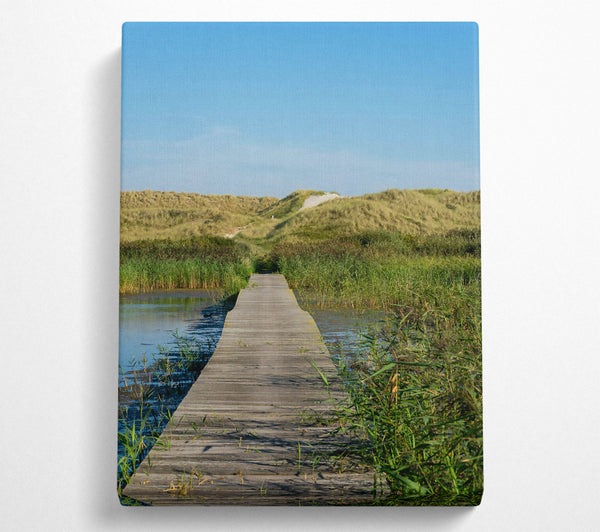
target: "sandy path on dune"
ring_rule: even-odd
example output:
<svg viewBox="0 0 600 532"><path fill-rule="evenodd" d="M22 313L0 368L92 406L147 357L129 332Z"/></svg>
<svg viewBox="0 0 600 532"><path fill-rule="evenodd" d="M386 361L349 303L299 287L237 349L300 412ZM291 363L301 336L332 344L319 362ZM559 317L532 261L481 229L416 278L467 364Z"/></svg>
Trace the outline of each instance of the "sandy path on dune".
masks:
<svg viewBox="0 0 600 532"><path fill-rule="evenodd" d="M322 195L312 195L307 198L304 202L300 210L301 211L308 208L314 207L320 204L333 199L341 197L339 194L333 193L329 193Z"/></svg>

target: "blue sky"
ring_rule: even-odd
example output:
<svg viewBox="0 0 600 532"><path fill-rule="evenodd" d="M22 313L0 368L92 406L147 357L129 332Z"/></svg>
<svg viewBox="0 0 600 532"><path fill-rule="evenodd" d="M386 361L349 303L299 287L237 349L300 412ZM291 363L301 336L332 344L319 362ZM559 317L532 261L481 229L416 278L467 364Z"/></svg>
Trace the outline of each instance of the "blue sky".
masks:
<svg viewBox="0 0 600 532"><path fill-rule="evenodd" d="M219 194L238 194L284 196L296 189L334 190L348 196L394 188L446 188L465 191L479 189L478 29L475 23L128 23L123 26L122 76L122 190L167 190Z"/></svg>

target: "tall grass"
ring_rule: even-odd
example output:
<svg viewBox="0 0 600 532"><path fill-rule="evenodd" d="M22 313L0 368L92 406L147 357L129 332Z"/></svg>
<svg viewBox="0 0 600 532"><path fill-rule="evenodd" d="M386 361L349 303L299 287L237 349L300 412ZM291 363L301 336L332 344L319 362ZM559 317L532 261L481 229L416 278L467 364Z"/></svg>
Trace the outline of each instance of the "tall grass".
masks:
<svg viewBox="0 0 600 532"><path fill-rule="evenodd" d="M120 293L131 293L144 292L156 289L167 289L186 288L193 289L222 288L228 296L233 294L245 287L252 271L251 265L245 261L241 261L231 264L214 260L188 259L183 261L145 259L128 261L120 266Z"/></svg>
<svg viewBox="0 0 600 532"><path fill-rule="evenodd" d="M166 240L145 240L121 244L120 285L120 293L144 292L155 289L189 288L193 289L222 288L227 295L234 294L245 286L253 270L252 264L243 247L223 238L204 237L178 241Z"/></svg>
<svg viewBox="0 0 600 532"><path fill-rule="evenodd" d="M378 308L391 308L395 304L426 305L432 308L456 308L451 300L470 300L479 298L481 271L478 249L478 236L468 233L454 237L456 242L438 245L434 239L397 236L387 238L385 234L377 237L372 234L314 243L301 243L280 245L271 252L271 261L286 278L292 288L314 291L324 304L329 304ZM471 246L473 254L466 253L465 248Z"/></svg>
<svg viewBox="0 0 600 532"><path fill-rule="evenodd" d="M367 435L371 444L357 451L361 459L375 468L382 482L388 483L389 495L383 504L461 504L468 505L479 504L483 489L482 432L481 326L477 297L464 300L456 299L453 307L434 308L426 304L397 307L381 334L365 337L359 358L360 362L351 368L340 368L353 401L350 409L341 410L341 416L348 430L358 430Z"/></svg>

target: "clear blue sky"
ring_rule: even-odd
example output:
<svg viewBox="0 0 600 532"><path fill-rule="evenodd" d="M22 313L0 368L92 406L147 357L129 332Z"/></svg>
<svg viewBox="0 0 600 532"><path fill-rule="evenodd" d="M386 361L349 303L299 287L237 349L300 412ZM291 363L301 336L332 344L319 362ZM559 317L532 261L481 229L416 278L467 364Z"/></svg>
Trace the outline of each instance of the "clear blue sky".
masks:
<svg viewBox="0 0 600 532"><path fill-rule="evenodd" d="M239 194L283 196L297 189L333 190L348 196L394 188L446 188L465 191L479 189L478 29L475 23L128 23L123 26L122 153L122 190L168 190L218 194Z"/></svg>

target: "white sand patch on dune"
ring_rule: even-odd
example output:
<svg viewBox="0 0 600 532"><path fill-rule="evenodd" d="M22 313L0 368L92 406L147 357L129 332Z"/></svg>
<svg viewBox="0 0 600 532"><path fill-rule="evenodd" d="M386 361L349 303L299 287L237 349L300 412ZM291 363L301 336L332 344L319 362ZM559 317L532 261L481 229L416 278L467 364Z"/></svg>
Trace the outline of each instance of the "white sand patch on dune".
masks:
<svg viewBox="0 0 600 532"><path fill-rule="evenodd" d="M299 210L301 211L308 208L314 207L320 204L336 198L342 197L336 193L329 193L322 195L312 195L307 198L304 202L302 206Z"/></svg>

